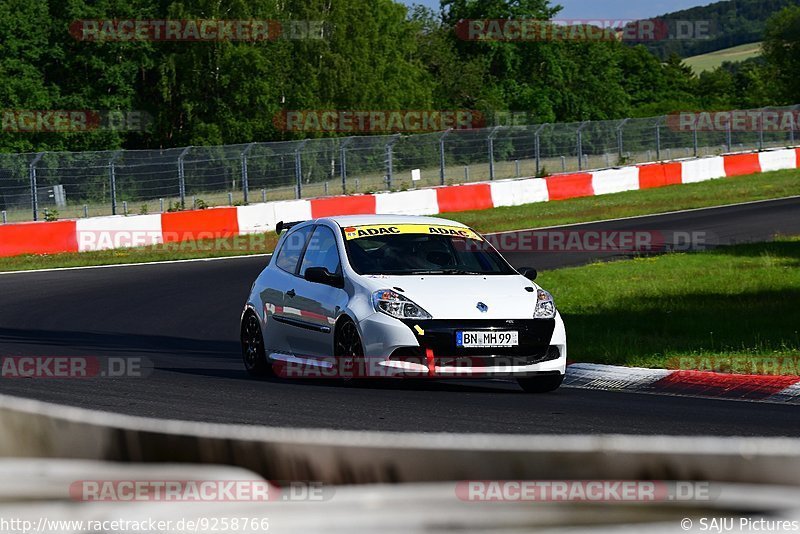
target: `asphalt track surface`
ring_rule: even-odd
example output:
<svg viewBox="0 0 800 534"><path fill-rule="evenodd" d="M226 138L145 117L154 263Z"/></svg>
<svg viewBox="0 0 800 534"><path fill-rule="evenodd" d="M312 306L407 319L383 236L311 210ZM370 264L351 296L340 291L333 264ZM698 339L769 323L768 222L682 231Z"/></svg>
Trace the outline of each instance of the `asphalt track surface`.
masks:
<svg viewBox="0 0 800 534"><path fill-rule="evenodd" d="M0 275L0 356L90 356L100 358L145 358L154 368L143 378L45 379L0 378L0 392L62 404L155 418L292 427L426 432L679 434L683 435L800 436L800 411L794 406L562 388L554 394L540 396L524 395L513 382L491 381L458 382L406 381L361 385L250 379L242 369L238 339L238 319L250 285L267 261L266 257ZM777 234L800 235L800 198L781 200L574 226L569 229L584 230L682 232L707 231L719 245L770 239ZM518 252L507 255L516 266L533 266L544 269L577 264L618 254Z"/></svg>

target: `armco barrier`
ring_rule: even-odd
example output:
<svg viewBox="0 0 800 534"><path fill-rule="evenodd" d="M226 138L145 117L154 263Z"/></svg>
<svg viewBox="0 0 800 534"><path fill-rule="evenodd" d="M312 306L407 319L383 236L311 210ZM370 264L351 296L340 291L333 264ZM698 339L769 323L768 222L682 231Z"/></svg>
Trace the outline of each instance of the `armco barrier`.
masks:
<svg viewBox="0 0 800 534"><path fill-rule="evenodd" d="M0 457L85 459L129 462L226 464L248 469L270 480L312 480L330 484L420 482L455 480L592 480L693 480L798 486L800 482L800 440L783 438L730 438L647 436L576 436L550 435L528 436L471 434L426 434L287 429L156 420L74 408L0 395Z"/></svg>
<svg viewBox="0 0 800 534"><path fill-rule="evenodd" d="M101 527L89 528L88 520L123 518L133 532L146 530L150 534L210 531L215 526L229 524L233 527L220 532L279 532L283 534L364 534L383 533L426 534L536 532L540 531L597 533L645 531L649 534L674 534L682 519L699 511L713 518L746 519L755 526L751 531L768 532L758 520L800 520L800 489L796 487L694 482L627 481L623 483L634 491L626 493L615 480L598 487L597 481L568 482L579 490L570 500L566 491L563 496L539 498L522 491L518 481L455 481L421 484L338 486L323 485L313 481L282 481L281 487L269 486L254 473L236 468L185 464L180 465L122 464L95 461L40 459L0 459L0 518L11 527L4 532L65 532L68 525L76 529L68 532L98 532ZM267 488L268 501L250 499L252 483ZM181 482L176 491L168 493L151 486L157 481ZM140 491L136 499L127 491L135 482L152 491ZM103 523L114 532L122 531L123 520ZM609 500L592 498L591 487L599 489ZM486 502L489 491L496 502ZM722 528L708 530L722 532Z"/></svg>
<svg viewBox="0 0 800 534"><path fill-rule="evenodd" d="M552 176L547 178L530 178L458 185L400 192L264 203L245 206L127 217L107 217L50 223L31 223L0 225L0 257L32 253L50 253L97 250L200 238L212 238L272 231L279 221L296 221L335 215L364 214L388 214L431 215L583 197L697 182L760 172L800 168L800 148L791 148L757 153L735 154Z"/></svg>

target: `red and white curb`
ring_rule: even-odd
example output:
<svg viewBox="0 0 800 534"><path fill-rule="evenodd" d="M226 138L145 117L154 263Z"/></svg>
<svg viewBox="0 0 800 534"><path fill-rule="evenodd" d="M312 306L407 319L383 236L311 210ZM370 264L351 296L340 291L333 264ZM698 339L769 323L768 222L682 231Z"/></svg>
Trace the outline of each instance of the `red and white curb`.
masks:
<svg viewBox="0 0 800 534"><path fill-rule="evenodd" d="M339 215L384 214L430 215L528 204L701 182L776 170L800 168L800 149L791 148L755 153L744 153L549 176L545 178L529 178L446 186L411 191L296 200L148 215L103 217L59 221L0 225L0 257L24 254L44 254L92 251L257 234L272 231L279 221L307 220Z"/></svg>
<svg viewBox="0 0 800 534"><path fill-rule="evenodd" d="M634 368L586 363L576 363L568 367L564 385L569 387L598 390L696 397L798 405L800 401L800 376L741 375L696 371Z"/></svg>

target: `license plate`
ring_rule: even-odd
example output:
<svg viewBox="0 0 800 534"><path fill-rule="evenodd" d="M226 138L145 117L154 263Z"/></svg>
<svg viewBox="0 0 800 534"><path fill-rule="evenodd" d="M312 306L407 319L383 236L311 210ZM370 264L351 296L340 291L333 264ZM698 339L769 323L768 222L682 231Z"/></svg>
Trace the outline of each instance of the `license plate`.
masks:
<svg viewBox="0 0 800 534"><path fill-rule="evenodd" d="M456 346L464 348L486 348L509 347L515 347L519 345L519 333L516 331L458 331L456 334Z"/></svg>

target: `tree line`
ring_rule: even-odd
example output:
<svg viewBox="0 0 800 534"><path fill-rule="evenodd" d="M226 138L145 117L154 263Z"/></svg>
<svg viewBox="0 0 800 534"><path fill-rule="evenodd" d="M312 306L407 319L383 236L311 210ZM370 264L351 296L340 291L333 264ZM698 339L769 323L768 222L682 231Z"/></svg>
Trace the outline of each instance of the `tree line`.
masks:
<svg viewBox="0 0 800 534"><path fill-rule="evenodd" d="M442 0L440 11L417 6L411 9L392 0L183 0L0 0L0 76L0 106L5 124L0 134L0 152L163 148L295 139L309 134L283 131L275 119L284 110L332 109L343 110L478 110L490 117L499 111L524 112L532 122L562 122L646 116L682 110L745 108L800 103L797 63L800 59L800 7L790 6L774 14L765 25L765 57L696 76L675 53L661 59L646 47L613 40L495 41L466 41L456 32L460 21L476 19L551 19L561 9L549 0ZM313 32L251 42L226 40L193 41L94 39L75 38L76 21L87 20L229 20L314 21ZM6 123L9 110L86 110L140 112L149 120L145 131L103 128L82 132L16 131Z"/></svg>

